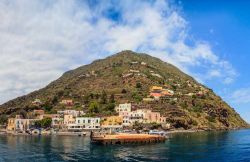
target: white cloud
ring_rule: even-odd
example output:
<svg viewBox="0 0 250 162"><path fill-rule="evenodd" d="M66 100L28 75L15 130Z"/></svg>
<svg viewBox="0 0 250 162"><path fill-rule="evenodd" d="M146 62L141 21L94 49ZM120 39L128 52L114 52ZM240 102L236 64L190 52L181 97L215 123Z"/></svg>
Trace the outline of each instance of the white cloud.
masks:
<svg viewBox="0 0 250 162"><path fill-rule="evenodd" d="M189 42L188 23L179 13L174 5L162 0L153 2L125 0L111 3L111 1L101 1L97 4L93 6L86 3L88 1L65 1L61 0L49 1L40 1L16 0L10 1L4 0L0 2L0 62L0 78L1 82L0 93L0 103L42 87L51 81L57 78L65 71L76 66L88 63L93 60L99 58L127 49L151 54L160 58L177 66L187 73L200 77L196 79L203 80L217 78L227 83L232 82L236 76L235 69L226 61L222 60L213 52L209 43L200 41L193 41ZM108 16L114 14L113 19ZM204 72L210 76L203 76Z"/></svg>
<svg viewBox="0 0 250 162"><path fill-rule="evenodd" d="M249 104L250 102L250 88L241 88L243 89L239 89L233 92L232 95L229 96L229 100L233 103L238 104Z"/></svg>

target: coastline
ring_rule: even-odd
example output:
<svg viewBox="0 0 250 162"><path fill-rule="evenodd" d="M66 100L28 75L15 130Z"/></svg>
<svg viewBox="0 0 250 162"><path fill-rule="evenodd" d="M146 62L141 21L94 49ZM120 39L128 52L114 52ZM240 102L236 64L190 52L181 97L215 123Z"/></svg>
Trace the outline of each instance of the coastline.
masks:
<svg viewBox="0 0 250 162"><path fill-rule="evenodd" d="M1 130L0 133L0 135L4 135L21 136L77 136L88 137L90 136L90 132L87 131L83 132L61 132L45 133L37 134L19 133L9 132ZM166 133L166 135L180 134L183 133L192 133L205 132L222 131L232 131L237 130L250 129L248 128L235 128L233 129L214 129L208 130L198 129L180 130L176 129L176 130L165 131Z"/></svg>

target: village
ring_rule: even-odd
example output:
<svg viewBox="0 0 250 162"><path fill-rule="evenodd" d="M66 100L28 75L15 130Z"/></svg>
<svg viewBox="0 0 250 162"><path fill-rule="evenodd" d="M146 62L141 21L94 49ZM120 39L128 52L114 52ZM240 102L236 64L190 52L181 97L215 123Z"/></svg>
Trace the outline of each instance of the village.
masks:
<svg viewBox="0 0 250 162"><path fill-rule="evenodd" d="M146 106L141 108L135 107L133 103L122 103L115 106L115 111L117 115L99 117L97 116L87 116L85 112L80 110L67 109L58 111L54 114L46 114L43 109L36 109L29 113L32 118L24 118L20 113L13 118L9 118L6 128L7 133L16 135L19 134L51 134L66 135L75 134L82 135L87 133L91 131L96 131L117 132L127 130L132 130L134 125L143 124L154 124L160 126L165 129L170 129L171 125L167 121L166 117L163 116L160 112L154 111L150 108ZM164 89L163 87L155 86L151 86L148 98L142 99L146 102L154 100L158 100L162 97L172 96L174 92L168 89ZM73 105L73 100L62 100L60 104L68 105L69 107ZM38 99L36 99L31 103L39 105L42 102Z"/></svg>
<svg viewBox="0 0 250 162"><path fill-rule="evenodd" d="M93 131L98 132L102 131L111 133L131 130L142 131L151 131L148 129L163 130L168 130L172 128L172 126L168 121L167 117L161 112L155 108L154 104L159 102L178 103L178 96L185 96L191 98L195 96L203 96L209 92L204 87L193 84L187 80L184 84L191 88L195 87L200 89L200 91L193 92L187 91L188 93L184 94L175 91L176 87L180 87L181 85L176 83L170 86L165 84L151 85L145 97L139 99L143 103L142 106L132 102L115 103L113 98L112 107L112 115L103 115L101 116L95 113L89 115L85 110L84 112L85 105L82 105L81 109L74 109L75 105L80 105L80 102L76 101L70 97L61 99L60 104L63 108L57 110L53 112L50 112L43 107L44 103L41 99L37 98L33 100L30 104L36 107L32 111L28 111L26 115L17 113L13 116L8 118L7 124L4 129L6 133L17 135L18 134L46 134L69 135L82 135ZM133 76L144 76L146 75L139 70L131 69L127 73L123 73L122 77L126 83L126 81ZM90 73L82 74L77 78L88 77L97 77L96 71L91 71ZM140 63L138 61L129 63L134 66L151 66L144 62ZM151 70L148 75L161 79L164 78L156 72ZM123 89L121 93L113 95L113 97L121 97L118 95L123 95L127 91ZM136 88L140 89L141 85L140 83L136 83ZM96 106L94 102L92 111L95 112ZM152 125L149 127L145 128L145 125ZM107 94L100 94L106 97L107 97ZM96 96L101 96L98 93Z"/></svg>

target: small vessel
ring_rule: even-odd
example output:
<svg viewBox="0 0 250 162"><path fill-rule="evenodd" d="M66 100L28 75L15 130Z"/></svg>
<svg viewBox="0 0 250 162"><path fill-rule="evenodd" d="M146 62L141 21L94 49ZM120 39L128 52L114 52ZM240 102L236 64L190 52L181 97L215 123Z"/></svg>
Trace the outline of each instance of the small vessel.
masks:
<svg viewBox="0 0 250 162"><path fill-rule="evenodd" d="M150 135L154 135L167 136L167 133L165 131L151 130L149 132Z"/></svg>

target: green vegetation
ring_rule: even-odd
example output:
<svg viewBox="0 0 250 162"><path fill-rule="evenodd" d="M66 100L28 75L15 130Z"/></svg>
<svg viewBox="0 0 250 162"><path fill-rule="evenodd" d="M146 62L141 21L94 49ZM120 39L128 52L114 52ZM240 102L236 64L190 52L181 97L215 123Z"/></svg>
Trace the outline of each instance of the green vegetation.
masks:
<svg viewBox="0 0 250 162"><path fill-rule="evenodd" d="M89 106L89 113L98 113L100 108L100 107L98 102L94 101L95 102L91 102Z"/></svg>
<svg viewBox="0 0 250 162"><path fill-rule="evenodd" d="M45 118L41 120L35 122L35 127L40 128L47 128L51 127L52 119L50 118Z"/></svg>
<svg viewBox="0 0 250 162"><path fill-rule="evenodd" d="M8 118L7 117L4 113L3 115L0 115L0 125L7 123Z"/></svg>

